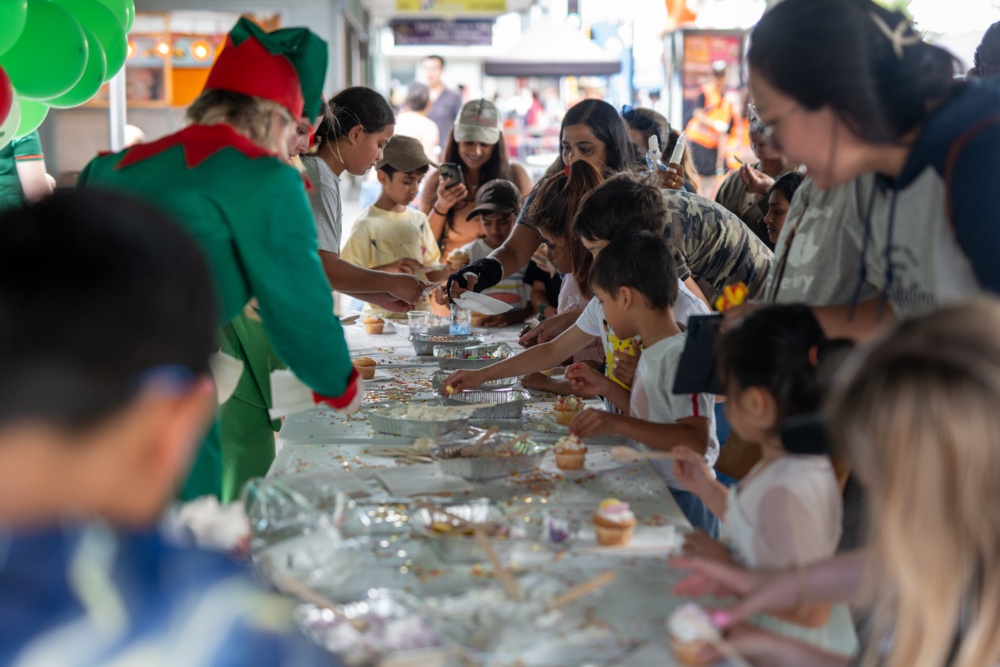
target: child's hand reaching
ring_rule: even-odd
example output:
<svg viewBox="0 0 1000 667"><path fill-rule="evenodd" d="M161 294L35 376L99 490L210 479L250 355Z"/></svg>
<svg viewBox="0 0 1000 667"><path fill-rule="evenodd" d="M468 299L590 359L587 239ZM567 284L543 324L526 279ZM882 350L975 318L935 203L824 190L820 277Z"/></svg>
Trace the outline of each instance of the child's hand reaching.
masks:
<svg viewBox="0 0 1000 667"><path fill-rule="evenodd" d="M607 411L588 408L575 416L569 427L570 432L578 437L585 438L603 435L614 435L617 431L617 422L620 416Z"/></svg>
<svg viewBox="0 0 1000 667"><path fill-rule="evenodd" d="M714 481L714 476L702 456L687 447L677 446L671 450L675 456L673 467L673 474L686 490L700 496L704 494L709 483Z"/></svg>
<svg viewBox="0 0 1000 667"><path fill-rule="evenodd" d="M565 373L565 377L572 387L574 394L583 398L589 398L603 394L609 382L607 378L587 364L582 362L578 362L568 367Z"/></svg>
<svg viewBox="0 0 1000 667"><path fill-rule="evenodd" d="M705 531L698 529L686 535L683 551L686 557L699 558L731 565L735 563L729 551L723 544L709 536Z"/></svg>
<svg viewBox="0 0 1000 667"><path fill-rule="evenodd" d="M641 351L637 349L632 353L622 350L615 351L615 365L612 372L616 378L630 388L633 384L636 370Z"/></svg>

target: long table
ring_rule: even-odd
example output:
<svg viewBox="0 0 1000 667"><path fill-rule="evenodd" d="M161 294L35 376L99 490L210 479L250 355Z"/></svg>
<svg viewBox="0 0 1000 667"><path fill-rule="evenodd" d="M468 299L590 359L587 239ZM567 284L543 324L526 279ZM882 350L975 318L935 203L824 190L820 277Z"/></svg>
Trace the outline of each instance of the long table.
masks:
<svg viewBox="0 0 1000 667"><path fill-rule="evenodd" d="M346 414L319 409L288 416L278 436L278 453L267 477L321 476L347 491L373 523L376 535L352 581L321 591L339 601L359 600L373 587L398 588L418 596L452 592L481 585L491 570L489 564L457 564L440 561L426 543L411 532L405 519L411 496L435 502L489 498L530 522L553 508L580 515L584 527L572 550L559 555L535 544L519 544L511 563L516 573L543 572L572 584L583 581L606 569L619 570L619 580L595 597L583 623L573 631L555 636L527 650L501 650L479 658L488 665L674 665L665 637L664 622L673 609L685 601L670 592L680 574L668 568L664 551L655 546L671 525L682 530L691 528L656 469L646 462L623 463L612 460L607 449L622 442L612 437L589 440L588 463L597 469L584 474L560 473L550 452L538 471L475 484L442 474L436 465L415 465L410 461L379 456L386 448L412 444L412 439L376 433L363 413ZM352 356L375 358L381 375L387 372L393 379L368 384L366 402L429 398L435 395L428 379L438 368L432 357L416 357L409 341L385 328L385 334L369 336L359 324L345 329ZM601 500L611 497L630 502L639 524L628 549L597 549L588 520ZM566 432L545 418L555 396L532 391L533 400L526 407L522 425L538 442L553 442ZM507 341L516 352L517 327L476 330L487 334L487 342ZM399 492L401 484L423 489L412 494Z"/></svg>

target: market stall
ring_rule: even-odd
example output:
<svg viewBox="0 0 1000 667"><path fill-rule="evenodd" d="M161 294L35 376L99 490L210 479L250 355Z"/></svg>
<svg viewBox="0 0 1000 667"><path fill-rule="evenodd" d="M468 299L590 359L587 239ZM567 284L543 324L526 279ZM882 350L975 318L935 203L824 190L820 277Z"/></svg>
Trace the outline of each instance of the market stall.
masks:
<svg viewBox="0 0 1000 667"><path fill-rule="evenodd" d="M363 648L365 632L383 649L398 649L422 647L422 652L393 654L392 660L414 655L418 664L460 664L455 657L489 665L673 664L664 627L665 618L684 601L670 592L677 575L666 565L666 555L676 551L687 522L657 471L647 462L629 462L612 458L611 447L623 444L614 438L589 439L585 467L577 472L558 469L550 446L568 431L550 418L554 396L531 391L520 419L472 420L471 427L497 426L501 433L524 433L543 455L532 469L480 479L447 474L451 462L423 455L418 439L377 432L381 423L362 412L348 415L317 409L288 416L279 435L279 451L266 480L246 492L248 509L255 526L256 558L288 559L268 570L273 578L292 577L318 595L345 605L336 612L303 605L299 618L312 638L357 664L387 664ZM414 354L413 344L398 332L368 335L359 323L346 328L353 358L368 357L378 362L365 402L401 401L414 406L438 394L431 383L440 383L439 358ZM266 515L274 526L274 488L306 501L323 516L339 515L340 538L351 544L328 558L329 567L314 561L296 570L294 541L267 539L259 517ZM638 524L627 546L598 546L591 517L607 497L629 502ZM469 548L477 538L439 534L454 529L455 517L487 516L512 531L491 541L508 577L499 576L489 554ZM594 591L549 614L542 613L555 597L597 577ZM499 343L518 351L516 329L481 330L486 344ZM343 627L350 622L338 611L364 617L363 632ZM519 591L520 602L503 592L511 579ZM441 443L458 436L454 432L435 440Z"/></svg>

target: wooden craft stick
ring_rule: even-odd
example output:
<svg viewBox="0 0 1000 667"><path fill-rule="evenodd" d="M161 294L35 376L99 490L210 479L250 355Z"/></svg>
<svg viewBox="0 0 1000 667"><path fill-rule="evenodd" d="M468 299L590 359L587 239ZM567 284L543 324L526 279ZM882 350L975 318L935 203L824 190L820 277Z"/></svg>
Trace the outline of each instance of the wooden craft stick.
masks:
<svg viewBox="0 0 1000 667"><path fill-rule="evenodd" d="M273 579L274 584L281 590L318 607L330 609L335 615L351 624L354 629L361 633L367 631L368 623L362 619L354 618L349 618L339 609L339 605L331 600L288 577L275 575Z"/></svg>
<svg viewBox="0 0 1000 667"><path fill-rule="evenodd" d="M481 524L475 524L473 530L475 538L479 546L485 553L493 566L495 574L505 591L509 599L514 600L520 599L520 591L517 583L503 565L486 535L484 526Z"/></svg>
<svg viewBox="0 0 1000 667"><path fill-rule="evenodd" d="M460 456L465 457L471 457L476 455L482 447L485 442L499 431L499 427L493 425L486 432L470 445L467 445L461 448L460 452Z"/></svg>
<svg viewBox="0 0 1000 667"><path fill-rule="evenodd" d="M587 595L611 584L617 579L619 572L615 570L609 570L599 574L594 577L571 588L555 598L548 607L549 611L566 606Z"/></svg>
<svg viewBox="0 0 1000 667"><path fill-rule="evenodd" d="M616 446L611 449L611 454L614 459L622 461L637 461L645 459L664 459L669 460L676 459L677 455L672 452L650 451L641 451L633 448L621 446Z"/></svg>

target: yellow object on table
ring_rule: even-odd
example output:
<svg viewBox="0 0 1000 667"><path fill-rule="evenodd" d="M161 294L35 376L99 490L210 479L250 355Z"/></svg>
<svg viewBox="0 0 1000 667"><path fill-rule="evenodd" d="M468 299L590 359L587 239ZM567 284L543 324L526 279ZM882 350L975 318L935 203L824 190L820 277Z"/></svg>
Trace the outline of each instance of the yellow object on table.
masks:
<svg viewBox="0 0 1000 667"><path fill-rule="evenodd" d="M742 304L745 300L748 294L748 289L745 283L741 282L733 286L725 286L723 290L723 295L718 298L714 304L717 311L723 312L729 309Z"/></svg>

